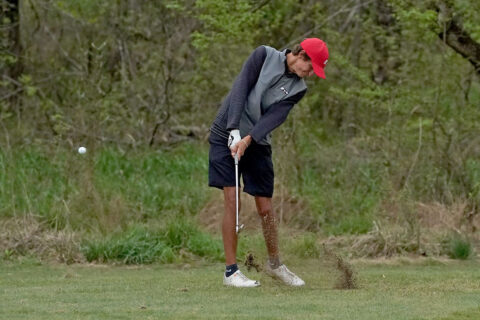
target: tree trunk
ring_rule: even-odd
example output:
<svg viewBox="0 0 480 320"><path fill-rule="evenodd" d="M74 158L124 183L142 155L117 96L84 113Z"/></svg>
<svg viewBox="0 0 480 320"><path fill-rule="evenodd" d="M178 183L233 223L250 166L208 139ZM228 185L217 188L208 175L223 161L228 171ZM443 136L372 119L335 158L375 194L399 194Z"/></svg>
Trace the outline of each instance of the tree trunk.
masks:
<svg viewBox="0 0 480 320"><path fill-rule="evenodd" d="M3 60L0 64L0 81L6 84L0 86L0 99L8 103L9 109L15 108L18 113L20 110L17 105L19 101L18 95L22 90L21 86L18 80L23 71L22 52L23 51L20 40L20 12L19 10L20 0L0 0L0 52Z"/></svg>
<svg viewBox="0 0 480 320"><path fill-rule="evenodd" d="M390 77L391 66L389 66L390 49L386 40L385 42L385 37L391 37L394 33L395 18L394 17L392 8L388 4L381 0L375 0L375 23L383 29L383 37L374 37L374 47L376 51L376 62L372 74L372 78L377 84L381 85L388 81Z"/></svg>
<svg viewBox="0 0 480 320"><path fill-rule="evenodd" d="M443 19L442 23L444 24L445 28L438 36L450 47L469 61L474 67L477 74L480 75L480 43L476 42L463 28L462 24L457 18L452 16L451 10L446 3L442 3L437 6L437 9Z"/></svg>
<svg viewBox="0 0 480 320"><path fill-rule="evenodd" d="M4 18L1 23L4 30L4 39L7 39L7 42L1 45L6 49L7 55L12 57L15 59L13 63L7 64L1 73L16 81L23 70L22 57L22 48L20 38L20 21L19 0L2 0L2 10L4 14Z"/></svg>

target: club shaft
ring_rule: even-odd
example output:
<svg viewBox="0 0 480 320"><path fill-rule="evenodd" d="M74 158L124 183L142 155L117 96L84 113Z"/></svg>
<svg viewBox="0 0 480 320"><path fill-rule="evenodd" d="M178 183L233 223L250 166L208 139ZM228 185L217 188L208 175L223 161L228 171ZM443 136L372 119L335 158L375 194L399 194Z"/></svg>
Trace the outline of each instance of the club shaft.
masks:
<svg viewBox="0 0 480 320"><path fill-rule="evenodd" d="M238 233L239 229L239 201L238 182L238 178L239 180L238 173L238 156L239 155L235 154L235 186L236 212L236 233Z"/></svg>

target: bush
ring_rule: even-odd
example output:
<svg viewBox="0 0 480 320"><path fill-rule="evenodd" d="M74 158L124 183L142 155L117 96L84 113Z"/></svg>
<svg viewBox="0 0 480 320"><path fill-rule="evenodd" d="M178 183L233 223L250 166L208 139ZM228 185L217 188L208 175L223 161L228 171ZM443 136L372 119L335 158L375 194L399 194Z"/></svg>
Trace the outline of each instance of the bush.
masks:
<svg viewBox="0 0 480 320"><path fill-rule="evenodd" d="M473 248L472 244L468 238L461 236L456 236L450 237L447 241L447 251L450 258L455 259L465 260L469 258L473 253Z"/></svg>
<svg viewBox="0 0 480 320"><path fill-rule="evenodd" d="M166 244L158 234L152 233L145 229L140 227L136 227L124 234L119 234L115 235L110 238L103 241L93 241L86 243L82 250L86 258L89 262L94 261L107 262L116 260L128 264L136 264L151 263L156 261L166 263L170 263L174 261L176 257L171 247Z"/></svg>
<svg viewBox="0 0 480 320"><path fill-rule="evenodd" d="M189 258L193 255L211 260L218 261L223 258L222 246L220 241L211 237L210 235L199 230L195 225L184 218L179 218L181 219L169 222L166 227L159 230L150 230L146 227L137 225L132 227L126 232L117 233L105 239L86 241L82 247L82 251L89 262L95 261L104 262L120 261L127 264L146 264L155 262L166 263L171 263L180 260L185 257L186 252L190 253Z"/></svg>

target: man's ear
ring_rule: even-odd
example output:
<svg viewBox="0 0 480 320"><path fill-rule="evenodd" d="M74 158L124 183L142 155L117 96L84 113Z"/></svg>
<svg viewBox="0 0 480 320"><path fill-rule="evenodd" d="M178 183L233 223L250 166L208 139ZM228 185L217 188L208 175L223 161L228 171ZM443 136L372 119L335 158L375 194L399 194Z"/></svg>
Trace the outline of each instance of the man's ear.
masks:
<svg viewBox="0 0 480 320"><path fill-rule="evenodd" d="M304 50L302 50L299 52L299 56L305 61L309 61L310 59Z"/></svg>

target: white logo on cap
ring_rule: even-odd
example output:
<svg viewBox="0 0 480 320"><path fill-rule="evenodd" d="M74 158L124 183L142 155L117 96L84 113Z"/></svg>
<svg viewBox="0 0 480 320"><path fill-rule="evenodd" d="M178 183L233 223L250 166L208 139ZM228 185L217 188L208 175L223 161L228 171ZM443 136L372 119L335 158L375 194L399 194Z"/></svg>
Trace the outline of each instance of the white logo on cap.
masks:
<svg viewBox="0 0 480 320"><path fill-rule="evenodd" d="M324 64L325 66L328 62L328 58L327 60L325 60Z"/></svg>

